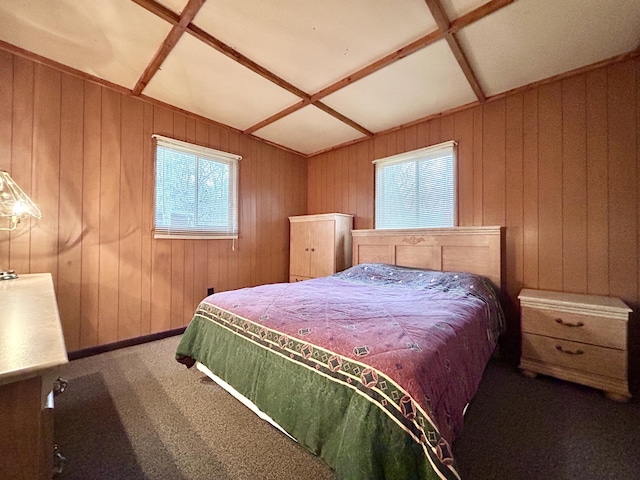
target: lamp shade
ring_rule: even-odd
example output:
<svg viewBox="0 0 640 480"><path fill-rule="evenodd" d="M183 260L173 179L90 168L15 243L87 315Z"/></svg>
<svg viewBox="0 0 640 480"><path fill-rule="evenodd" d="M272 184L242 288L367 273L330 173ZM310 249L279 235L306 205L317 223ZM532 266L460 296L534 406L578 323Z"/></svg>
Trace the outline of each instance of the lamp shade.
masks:
<svg viewBox="0 0 640 480"><path fill-rule="evenodd" d="M0 230L14 230L22 219L28 216L34 217L38 219L42 218L41 212L33 202L16 183L6 171L0 169Z"/></svg>

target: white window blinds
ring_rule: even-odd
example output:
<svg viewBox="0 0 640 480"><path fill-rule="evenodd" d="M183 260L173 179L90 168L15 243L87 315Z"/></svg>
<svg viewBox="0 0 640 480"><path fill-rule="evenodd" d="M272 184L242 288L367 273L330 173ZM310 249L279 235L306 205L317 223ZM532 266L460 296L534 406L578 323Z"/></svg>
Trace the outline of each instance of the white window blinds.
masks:
<svg viewBox="0 0 640 480"><path fill-rule="evenodd" d="M456 184L456 142L451 141L382 159L375 160L375 229L400 229L449 227L457 225Z"/></svg>
<svg viewBox="0 0 640 480"><path fill-rule="evenodd" d="M155 238L238 238L238 192L239 160L243 157L153 134L155 142Z"/></svg>

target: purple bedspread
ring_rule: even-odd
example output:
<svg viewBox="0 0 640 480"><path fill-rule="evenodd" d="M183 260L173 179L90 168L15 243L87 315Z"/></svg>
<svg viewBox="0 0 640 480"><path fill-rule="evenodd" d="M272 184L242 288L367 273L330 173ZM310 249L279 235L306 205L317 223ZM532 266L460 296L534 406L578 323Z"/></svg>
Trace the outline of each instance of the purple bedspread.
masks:
<svg viewBox="0 0 640 480"><path fill-rule="evenodd" d="M449 446L462 428L464 408L475 394L505 321L494 291L486 279L470 274L427 271L373 264L361 264L336 275L297 283L273 284L220 293L204 301L311 345L321 347L345 359L352 359L371 368L374 381L381 374L392 379L409 399L405 416L412 415L411 409L419 409L427 416Z"/></svg>

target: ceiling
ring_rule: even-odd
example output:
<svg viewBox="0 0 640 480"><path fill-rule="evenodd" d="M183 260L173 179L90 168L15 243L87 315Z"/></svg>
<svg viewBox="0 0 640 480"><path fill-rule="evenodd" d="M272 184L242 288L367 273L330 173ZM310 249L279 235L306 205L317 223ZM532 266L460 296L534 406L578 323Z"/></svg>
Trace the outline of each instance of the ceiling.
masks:
<svg viewBox="0 0 640 480"><path fill-rule="evenodd" d="M490 97L540 80L636 50L640 45L640 0L325 0L318 2L294 0L1 0L0 5L0 46L19 51L24 50L142 96L161 101L305 155L310 155L468 104L485 101Z"/></svg>

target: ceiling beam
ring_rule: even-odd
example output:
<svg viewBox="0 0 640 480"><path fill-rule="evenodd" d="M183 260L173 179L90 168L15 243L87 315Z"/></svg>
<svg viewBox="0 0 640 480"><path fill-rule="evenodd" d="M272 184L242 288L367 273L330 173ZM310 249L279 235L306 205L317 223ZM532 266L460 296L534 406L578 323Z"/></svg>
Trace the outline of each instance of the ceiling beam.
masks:
<svg viewBox="0 0 640 480"><path fill-rule="evenodd" d="M323 103L318 101L313 104L323 111L331 115L357 130L369 137L373 137L373 133L352 120L336 111L330 107Z"/></svg>
<svg viewBox="0 0 640 480"><path fill-rule="evenodd" d="M190 0L179 17L178 22L174 24L170 32L167 36L151 61L134 87L132 91L134 95L140 95L146 86L160 68L163 63L171 52L206 0Z"/></svg>
<svg viewBox="0 0 640 480"><path fill-rule="evenodd" d="M343 88L348 85L357 81L381 69L420 50L442 38L442 33L439 31L434 31L403 47L391 53L371 64L357 71L310 96L313 101L317 101Z"/></svg>
<svg viewBox="0 0 640 480"><path fill-rule="evenodd" d="M293 94L303 99L309 99L310 95L248 58L233 48L229 46L193 24L191 24L186 31L196 38L245 67Z"/></svg>
<svg viewBox="0 0 640 480"><path fill-rule="evenodd" d="M517 0L491 0L486 3L451 22L446 30L438 29L401 48L323 89L310 96L310 102L301 102L273 115L246 130L252 132L269 124L311 103L316 103L321 99L411 54L416 52L445 37L447 33L452 34L469 25L512 3ZM448 43L476 95L481 102L486 100L485 96L464 54L460 48L453 47Z"/></svg>
<svg viewBox="0 0 640 480"><path fill-rule="evenodd" d="M250 134L258 130L263 127L272 123L298 110L311 103L309 99L305 99L300 102L293 105L273 115L250 127L244 130L243 133Z"/></svg>
<svg viewBox="0 0 640 480"><path fill-rule="evenodd" d="M321 90L310 96L304 101L291 106L284 110L275 114L248 128L245 132L253 132L265 126L278 120L283 117L300 109L309 104L320 104L319 100L372 73L419 50L432 43L440 39L442 35L440 31L436 31L426 35L377 61ZM358 130L369 136L373 134L359 125ZM336 110L330 109L337 114ZM322 104L326 108L330 108L323 104ZM342 118L347 118L341 115Z"/></svg>
<svg viewBox="0 0 640 480"><path fill-rule="evenodd" d="M480 103L486 102L486 97L469 62L468 61L465 54L454 35L450 30L450 22L448 17L441 4L440 0L425 0L428 7L438 26L471 87Z"/></svg>
<svg viewBox="0 0 640 480"><path fill-rule="evenodd" d="M449 30L450 33L455 33L461 29L495 12L510 4L515 2L517 0L490 0L490 1L452 21Z"/></svg>
<svg viewBox="0 0 640 480"><path fill-rule="evenodd" d="M461 29L479 20L512 3L517 0L491 0L481 6L451 22L449 28L443 32L440 28L428 34L350 75L321 90L316 93L311 95L311 101L317 101L324 97L393 63L407 56L420 50L444 37L446 33L454 33Z"/></svg>
<svg viewBox="0 0 640 480"><path fill-rule="evenodd" d="M191 22L203 4L207 0L190 0L180 17L153 0L131 0L139 5L162 18L172 24L173 28L136 85L133 90L134 95L139 95L153 76L158 70L181 36L185 31L206 44L250 70L302 99L302 101L245 130L243 133L250 134L263 127L307 105L312 103L310 95L243 55L234 49L193 24ZM318 102L316 106L327 113L368 136L372 136L372 133L352 120L327 106Z"/></svg>
<svg viewBox="0 0 640 480"><path fill-rule="evenodd" d="M456 38L454 38L453 34L447 34L445 37L448 44L453 54L461 68L476 97L480 103L484 103L486 100L486 96L484 93L475 73L469 63L464 52L461 48Z"/></svg>
<svg viewBox="0 0 640 480"><path fill-rule="evenodd" d="M236 50L194 25L190 25L186 30L192 35L213 48L261 76L302 99L302 101L297 103L278 113L246 129L244 133L250 134L267 125L272 123L281 118L300 109L305 106L313 103L317 107L339 120L349 125L368 136L372 136L374 134L352 120L327 106L313 100L310 95L253 61L243 55Z"/></svg>
<svg viewBox="0 0 640 480"><path fill-rule="evenodd" d="M158 3L152 0L131 0L132 2L137 4L151 13L156 15L171 24L175 25L180 21L180 16L175 13L169 9Z"/></svg>
<svg viewBox="0 0 640 480"><path fill-rule="evenodd" d="M432 32L313 94L308 94L255 62L198 27L191 22L205 0L191 0L180 16L153 0L131 0L137 4L173 25L174 27L134 89L135 94L139 94L157 71L181 35L186 32L250 70L300 98L301 101L273 115L250 127L242 132L250 135L254 132L308 105L312 104L369 137L375 134L321 102L321 99L441 39L446 39L454 55L480 102L487 100L454 34L459 30L512 3L517 0L490 0L486 3L449 23L439 0L425 0L430 9L432 4L437 4L438 13L433 14L439 26L438 30ZM200 4L188 21L186 14L192 3ZM440 15L440 22L435 15Z"/></svg>

